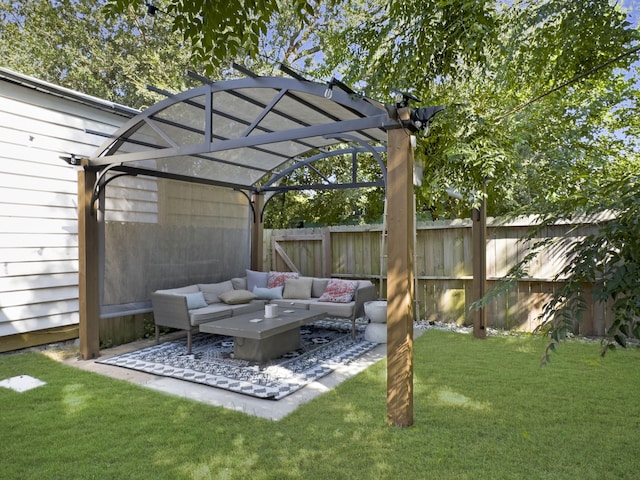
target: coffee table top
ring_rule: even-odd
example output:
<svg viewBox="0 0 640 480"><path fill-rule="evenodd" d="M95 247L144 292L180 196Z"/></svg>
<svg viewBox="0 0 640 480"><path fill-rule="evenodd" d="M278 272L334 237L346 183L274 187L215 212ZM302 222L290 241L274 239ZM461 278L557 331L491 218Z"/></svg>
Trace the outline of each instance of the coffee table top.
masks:
<svg viewBox="0 0 640 480"><path fill-rule="evenodd" d="M212 333L223 335L260 340L301 326L326 317L328 313L299 309L283 310L280 306L277 317L271 318L264 318L264 311L258 311L225 318L220 320L200 324L199 328L201 332Z"/></svg>

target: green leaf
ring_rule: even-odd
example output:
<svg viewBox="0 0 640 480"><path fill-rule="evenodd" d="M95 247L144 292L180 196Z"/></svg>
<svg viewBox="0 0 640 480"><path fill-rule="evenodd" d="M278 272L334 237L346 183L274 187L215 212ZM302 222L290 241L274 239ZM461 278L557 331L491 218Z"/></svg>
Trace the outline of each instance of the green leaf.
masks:
<svg viewBox="0 0 640 480"><path fill-rule="evenodd" d="M626 336L618 334L616 334L615 336L614 334L614 338L616 342L616 343L624 348L626 348L627 345L626 340Z"/></svg>

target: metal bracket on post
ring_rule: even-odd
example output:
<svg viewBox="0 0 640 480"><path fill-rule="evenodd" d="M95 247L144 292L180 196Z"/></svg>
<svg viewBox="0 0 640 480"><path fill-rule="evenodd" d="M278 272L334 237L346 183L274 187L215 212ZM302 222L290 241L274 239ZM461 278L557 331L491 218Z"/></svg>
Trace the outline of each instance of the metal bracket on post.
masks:
<svg viewBox="0 0 640 480"><path fill-rule="evenodd" d="M255 222L257 217L256 218L256 213L255 204L248 193L241 189L233 189L236 191L242 194L247 198L250 209L251 209L253 222Z"/></svg>
<svg viewBox="0 0 640 480"><path fill-rule="evenodd" d="M93 188L90 206L90 211L91 215L96 215L96 202L105 189L108 184L109 183L117 178L125 176L138 176L134 173L122 173L116 174L111 177L107 178L106 175L112 170L119 167L119 164L114 164L107 167L101 171L97 178Z"/></svg>
<svg viewBox="0 0 640 480"><path fill-rule="evenodd" d="M431 121L434 116L445 109L444 105L416 108L411 108L409 118L405 119L400 118L399 113L400 104L394 105L385 104L385 108L390 118L399 122L401 127L406 129L413 133L421 129L427 132Z"/></svg>

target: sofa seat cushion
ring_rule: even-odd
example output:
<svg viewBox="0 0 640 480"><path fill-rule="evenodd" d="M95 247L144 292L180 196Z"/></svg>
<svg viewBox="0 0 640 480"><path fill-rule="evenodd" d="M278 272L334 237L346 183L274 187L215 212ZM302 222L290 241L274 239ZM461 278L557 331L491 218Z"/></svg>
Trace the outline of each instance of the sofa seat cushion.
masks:
<svg viewBox="0 0 640 480"><path fill-rule="evenodd" d="M308 309L310 304L316 302L317 299L274 299L269 301L270 304L275 304L284 309L292 308L295 309Z"/></svg>
<svg viewBox="0 0 640 480"><path fill-rule="evenodd" d="M321 311L326 312L328 316L334 316L338 317L351 318L354 314L355 305L355 301L353 301L346 303L320 302L318 301L314 301L309 303L309 309L313 311Z"/></svg>
<svg viewBox="0 0 640 480"><path fill-rule="evenodd" d="M189 311L189 317L191 325L194 326L211 321L217 320L231 316L232 312L230 306L223 303L216 303L206 307L190 310Z"/></svg>

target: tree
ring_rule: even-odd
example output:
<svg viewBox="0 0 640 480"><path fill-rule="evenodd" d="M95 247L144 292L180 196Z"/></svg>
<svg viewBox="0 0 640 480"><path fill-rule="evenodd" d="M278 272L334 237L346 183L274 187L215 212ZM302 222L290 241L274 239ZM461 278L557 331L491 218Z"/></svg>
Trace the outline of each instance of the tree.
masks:
<svg viewBox="0 0 640 480"><path fill-rule="evenodd" d="M639 338L640 286L637 281L639 244L637 188L640 171L638 163L637 77L631 65L638 59L638 35L619 6L606 1L506 2L458 2L445 0L356 4L345 16L350 20L331 33L332 54L327 56L327 69L341 69L346 83L361 85L370 96L381 96L392 88L407 91L431 105L447 105L420 142L417 158L425 164L425 185L419 193L423 208L437 215L462 214L486 186L489 213L494 215L535 213L547 223L576 215L592 215L604 211L613 212L614 219L602 225L601 231L574 246L575 261L562 272L570 281L545 307L546 321L541 329L552 335L548 352L580 322L585 282L596 284L595 300L612 303L616 317L603 344L606 349L614 343L625 345L629 338ZM454 187L465 196L465 204L447 199L445 187ZM524 262L514 269L514 276L527 271Z"/></svg>
<svg viewBox="0 0 640 480"><path fill-rule="evenodd" d="M108 17L105 13L105 0L62 0L54 2L47 0L27 0L20 2L4 2L0 4L0 56L4 66L38 78L88 94L141 109L165 97L146 89L148 84L170 92L180 92L193 85L185 75L186 70L204 71L205 67L192 61L190 52L182 45L180 36L172 31L169 22L159 17L152 30L143 24L144 11L129 7L120 17Z"/></svg>
<svg viewBox="0 0 640 480"><path fill-rule="evenodd" d="M332 55L327 57L327 69L341 69L346 84L361 85L368 95L389 101L388 93L393 89L409 92L421 99L423 105L446 105L447 109L436 118L428 137L422 137L417 159L425 161L426 182L423 194L437 208L446 201L445 186L455 187L467 196L482 189L486 181L490 214L504 214L540 195L536 189L544 186L528 183L525 178L538 168L534 161L552 151L557 159L561 143L565 158L579 156L587 138L599 136L612 107L634 99L620 85L623 75L614 69L628 67L635 57L631 56L594 74L569 90L563 90L511 115L505 114L524 102L629 49L638 35L629 25L623 12L603 0L578 4L570 1L544 2L468 2L448 1L383 2L373 0L345 14L351 21L331 33ZM593 99L595 92L607 98Z"/></svg>
<svg viewBox="0 0 640 480"><path fill-rule="evenodd" d="M633 64L638 60L638 33L629 23L622 7L607 0L507 1L411 0L407 1L361 0L352 2L291 0L259 2L249 7L237 0L220 4L202 0L189 2L174 0L156 2L158 22L177 35L165 43L139 26L141 3L133 0L110 0L105 20L80 25L58 36L60 6L79 8L80 1L47 2L33 0L22 4L42 7L35 16L54 34L41 40L54 48L42 49L41 43L31 41L25 50L37 53L32 72L46 71L68 82L77 70L88 88L98 89L93 82L108 84L112 90L98 95L113 99L112 91L140 92L140 85L131 81L139 71L130 67L145 63L133 55L130 62L118 63L118 54L133 52L137 41L157 52L161 60L149 63L150 71L170 65L177 46L183 43L192 56L188 62L210 73L229 58L242 58L253 69L269 69L278 61L294 62L312 78L335 76L365 94L389 103L391 89L406 91L421 99L418 106L446 105L426 134L420 135L416 159L425 165L425 180L417 195L419 212L435 217L464 216L486 189L489 215L536 213L548 221L580 213L589 215L607 208L616 214L603 233L576 247L577 262L565 273L576 280L564 296L547 305L556 319L547 324L552 335L561 339L566 325L556 313L571 312L567 319L579 314L580 279L602 280L601 299L612 299L619 305L611 339L623 345L627 336L639 336L634 319L637 285L619 279L636 270L635 191L621 186L638 176L638 92ZM29 12L16 2L3 5L1 12L20 12L0 17L7 33L0 42L0 53L18 63L29 60L9 48L26 32L36 39L35 28L23 23ZM351 205L349 212L360 211L361 196L337 193L318 196L315 202L327 210L325 199ZM66 35L77 30L80 40L67 51ZM322 167L324 177L342 174L337 166ZM448 198L447 186L461 192L464 201ZM310 207L301 194L296 194L295 206ZM101 55L94 40L107 46L108 58ZM90 65L110 65L109 73L91 69ZM111 71L120 69L128 74L111 80ZM331 210L332 219L346 218L340 211ZM258 56L258 48L268 53L270 58ZM57 54L64 68L54 66ZM119 32L106 38L103 30ZM374 192L367 200L381 201ZM92 57L86 67L80 59ZM69 26L77 20L68 16Z"/></svg>
<svg viewBox="0 0 640 480"><path fill-rule="evenodd" d="M252 2L246 2L239 0L230 0L223 2L215 2L211 0L168 0L147 3L160 13L169 18L174 31L179 32L190 49L193 61L205 65L206 73L210 75L214 72L214 67L219 67L230 59L237 59L245 56L256 57L261 39L268 35L268 26L273 16L281 12L281 2L274 0L263 0ZM308 0L288 0L285 12L291 16L288 20L293 25L315 14ZM138 0L109 0L108 12L111 16L116 16L139 4Z"/></svg>
<svg viewBox="0 0 640 480"><path fill-rule="evenodd" d="M355 224L369 224L382 222L384 195L384 189L376 187L353 189L322 189L306 191L292 191L279 194L268 203L265 209L265 227L270 228L292 228L300 226L317 226ZM351 155L342 155L321 160L313 163L312 168L299 168L283 179L280 186L293 186L323 184L343 184L352 182ZM381 172L377 161L370 155L359 154L357 172L357 182L373 182L381 179Z"/></svg>

